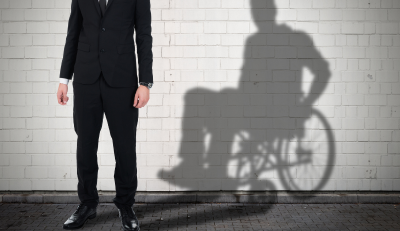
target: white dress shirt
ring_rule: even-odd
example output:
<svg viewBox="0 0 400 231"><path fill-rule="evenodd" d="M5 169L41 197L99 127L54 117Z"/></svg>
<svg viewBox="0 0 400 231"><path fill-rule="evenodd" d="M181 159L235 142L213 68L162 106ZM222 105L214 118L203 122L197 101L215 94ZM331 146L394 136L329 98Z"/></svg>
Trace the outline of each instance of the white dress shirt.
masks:
<svg viewBox="0 0 400 231"><path fill-rule="evenodd" d="M64 78L60 78L60 83L67 84L68 84L69 80L70 79ZM106 6L108 4L108 0L106 0ZM99 1L101 0L97 0Z"/></svg>

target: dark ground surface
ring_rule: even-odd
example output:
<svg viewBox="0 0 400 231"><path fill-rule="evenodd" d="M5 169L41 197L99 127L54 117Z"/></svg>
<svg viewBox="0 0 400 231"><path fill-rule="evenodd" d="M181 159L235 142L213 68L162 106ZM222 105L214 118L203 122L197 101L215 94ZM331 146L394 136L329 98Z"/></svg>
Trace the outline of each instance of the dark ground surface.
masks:
<svg viewBox="0 0 400 231"><path fill-rule="evenodd" d="M140 222L141 230L395 230L400 231L400 204L253 204L231 203L195 204L148 204L136 203L133 208ZM62 225L75 210L78 204L33 204L11 203L0 203L0 230L63 230ZM92 220L88 220L81 230L122 230L117 208L111 203L101 203L97 209L97 217Z"/></svg>

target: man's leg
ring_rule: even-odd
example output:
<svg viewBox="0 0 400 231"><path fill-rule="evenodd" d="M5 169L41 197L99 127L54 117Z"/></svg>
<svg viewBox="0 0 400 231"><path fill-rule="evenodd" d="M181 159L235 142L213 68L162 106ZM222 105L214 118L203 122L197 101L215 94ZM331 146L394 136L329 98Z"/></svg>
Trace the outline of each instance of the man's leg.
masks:
<svg viewBox="0 0 400 231"><path fill-rule="evenodd" d="M81 202L91 207L96 207L99 202L99 198L96 185L97 185L98 170L97 155L99 136L103 121L103 104L100 92L100 81L98 80L92 84L80 84L73 81L74 100L73 111L73 119L75 131L78 137L77 140L77 150L76 150L78 185L78 195Z"/></svg>
<svg viewBox="0 0 400 231"><path fill-rule="evenodd" d="M137 175L136 152L136 131L138 120L139 109L134 107L133 108L134 97L138 86L130 87L122 87L114 88L109 86L106 82L103 76L101 76L100 84L104 110L107 120L113 142L114 153L116 162L114 176L116 188L116 196L113 201L117 205L122 204L131 206L135 203L135 199L134 199L137 188Z"/></svg>

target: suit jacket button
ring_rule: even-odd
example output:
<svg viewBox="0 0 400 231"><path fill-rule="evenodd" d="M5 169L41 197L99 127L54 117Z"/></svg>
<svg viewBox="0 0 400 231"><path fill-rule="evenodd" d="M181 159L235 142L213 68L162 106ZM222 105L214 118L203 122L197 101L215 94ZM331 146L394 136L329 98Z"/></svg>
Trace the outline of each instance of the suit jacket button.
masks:
<svg viewBox="0 0 400 231"><path fill-rule="evenodd" d="M103 52L106 50L102 49L99 51L103 53Z"/></svg>
<svg viewBox="0 0 400 231"><path fill-rule="evenodd" d="M105 30L105 28L102 28L103 33Z"/></svg>

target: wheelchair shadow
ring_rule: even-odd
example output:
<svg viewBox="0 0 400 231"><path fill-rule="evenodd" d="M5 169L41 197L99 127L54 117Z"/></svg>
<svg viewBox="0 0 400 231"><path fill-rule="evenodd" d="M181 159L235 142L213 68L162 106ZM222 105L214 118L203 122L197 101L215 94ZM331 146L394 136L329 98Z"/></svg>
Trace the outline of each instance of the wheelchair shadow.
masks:
<svg viewBox="0 0 400 231"><path fill-rule="evenodd" d="M182 117L180 144L177 156L173 156L170 165L157 173L158 177L168 183L171 191L213 191L230 190L263 191L277 190L318 191L327 187L335 162L335 143L332 129L324 115L313 107L326 88L331 75L328 64L314 45L311 37L302 31L294 30L286 25L275 22L277 12L274 0L251 0L251 14L258 31L246 39L243 56L244 63L240 71L240 78L236 88L223 86L231 84L228 77L226 82L215 82L215 84L221 83L221 90L215 91L200 87L186 91L184 98L184 111ZM234 70L237 59L229 59L228 63L221 64L224 68ZM303 75L303 68L309 69L313 77Z"/></svg>
<svg viewBox="0 0 400 231"><path fill-rule="evenodd" d="M284 24L278 24L275 20L277 12L274 0L251 0L251 14L258 31L246 39L242 57L226 59L221 62L221 69L228 69L215 84L221 88L214 91L203 87L193 88L185 93L178 156L172 156L170 165L157 173L158 178L168 183L170 191L186 191L190 192L213 191L231 191L262 192L285 191L296 199L296 193L307 191L308 198L312 199L314 194L326 190L336 190L334 183L330 183L335 163L335 140L332 128L324 114L313 107L326 89L331 75L329 64L318 51L309 35L299 30L295 30ZM169 220L170 228L178 223L179 217ZM232 46L232 55L240 48ZM243 61L242 67L237 69L238 61ZM309 70L310 74L303 74L303 68ZM235 73L240 73L237 80L233 80ZM275 198L268 203L277 203ZM231 87L233 82L238 87Z"/></svg>

